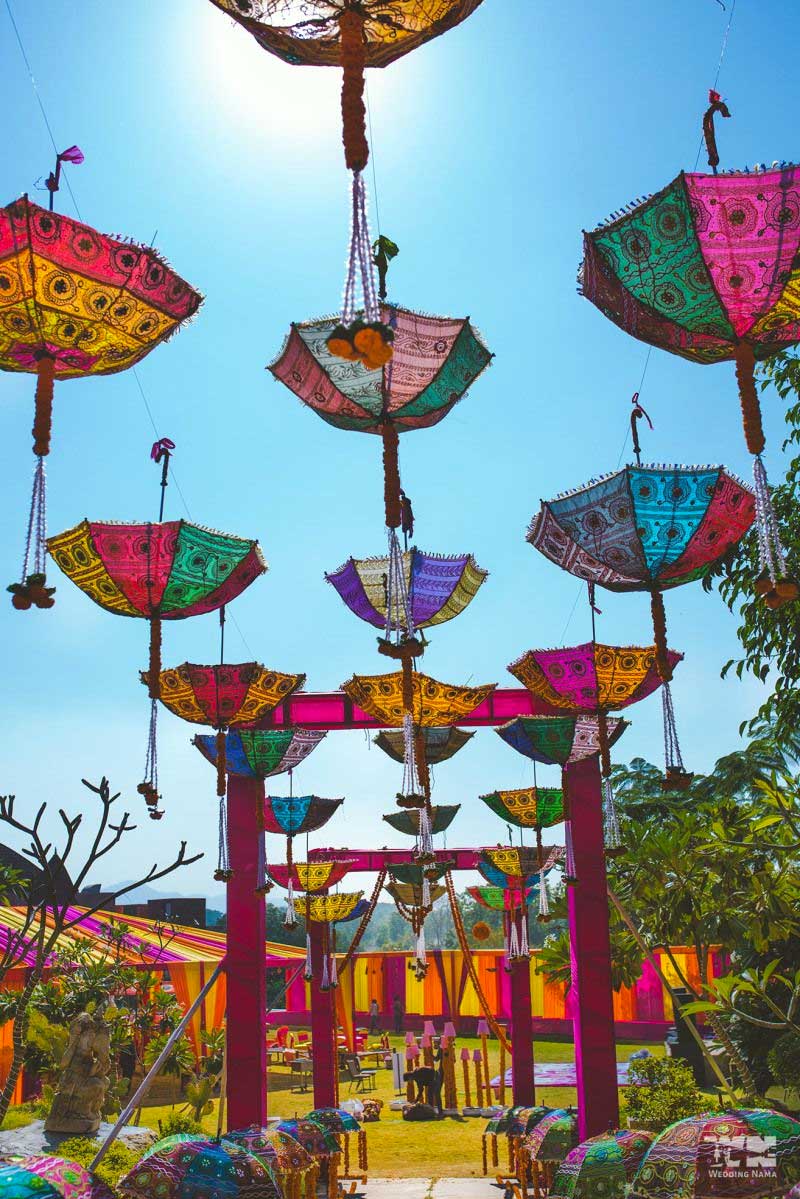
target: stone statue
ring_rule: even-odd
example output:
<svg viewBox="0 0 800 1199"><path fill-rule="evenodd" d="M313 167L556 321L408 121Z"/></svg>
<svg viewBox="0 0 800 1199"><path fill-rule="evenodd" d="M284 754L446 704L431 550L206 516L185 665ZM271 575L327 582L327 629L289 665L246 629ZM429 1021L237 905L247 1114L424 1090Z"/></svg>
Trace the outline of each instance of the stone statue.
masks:
<svg viewBox="0 0 800 1199"><path fill-rule="evenodd" d="M93 1014L82 1012L70 1024L69 1043L61 1064L62 1072L53 1103L45 1124L45 1132L52 1133L94 1134L100 1126L104 1101L109 1082L110 1056L110 1036L108 1026L101 1011Z"/></svg>

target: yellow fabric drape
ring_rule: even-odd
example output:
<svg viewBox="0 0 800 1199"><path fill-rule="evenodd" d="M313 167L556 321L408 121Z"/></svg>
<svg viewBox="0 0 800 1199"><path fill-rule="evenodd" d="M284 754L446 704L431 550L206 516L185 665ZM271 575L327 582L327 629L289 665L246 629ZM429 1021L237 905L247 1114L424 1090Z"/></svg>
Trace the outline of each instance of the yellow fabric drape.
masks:
<svg viewBox="0 0 800 1199"><path fill-rule="evenodd" d="M200 964L170 964L170 976L176 997L184 1013L186 1013L199 994L202 986ZM200 1045L201 1017L199 1007L190 1021L186 1031L196 1059L200 1057Z"/></svg>
<svg viewBox="0 0 800 1199"><path fill-rule="evenodd" d="M336 1011L339 1026L344 1033L348 1049L354 1052L355 1048L354 993L354 983L352 962L338 976L339 982L335 992L336 998Z"/></svg>
<svg viewBox="0 0 800 1199"><path fill-rule="evenodd" d="M535 956L531 958L530 967L530 975L531 997L532 1015L537 1018L542 1018L544 1015L544 990L545 984L544 975L536 973L536 964L537 960Z"/></svg>
<svg viewBox="0 0 800 1199"><path fill-rule="evenodd" d="M473 959L478 981L486 999L489 1010L496 1013L499 1009L498 994L498 981L494 955L475 953ZM468 975L461 999L460 1010L460 1015L482 1017L484 1013L470 977Z"/></svg>
<svg viewBox="0 0 800 1199"><path fill-rule="evenodd" d="M545 980L543 991L543 1016L547 1019L564 1019L566 1014L565 991L564 985L560 983L550 983Z"/></svg>
<svg viewBox="0 0 800 1199"><path fill-rule="evenodd" d="M464 964L464 953L459 950L448 950L441 953L442 964L442 972L444 976L444 995L447 1000L449 1010L451 1014L457 1014L459 1010L459 994Z"/></svg>

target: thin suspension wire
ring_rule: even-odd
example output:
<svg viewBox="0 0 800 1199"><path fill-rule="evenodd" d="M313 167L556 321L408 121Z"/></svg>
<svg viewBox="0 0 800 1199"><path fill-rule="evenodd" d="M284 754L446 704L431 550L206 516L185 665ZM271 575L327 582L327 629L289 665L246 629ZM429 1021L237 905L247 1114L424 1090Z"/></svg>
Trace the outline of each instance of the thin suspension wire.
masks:
<svg viewBox="0 0 800 1199"><path fill-rule="evenodd" d="M379 209L378 194L374 140L373 136L371 114L371 109L369 93L369 85L365 76L365 95L368 121L369 141L369 150L373 181L373 191L376 225L378 236L381 237L381 225Z"/></svg>
<svg viewBox="0 0 800 1199"><path fill-rule="evenodd" d="M712 90L717 91L723 63L727 49L728 42L736 6L736 0L732 0L730 12L726 27L723 36L720 53ZM694 170L696 172L704 144L704 137L701 135L700 141L694 165Z"/></svg>

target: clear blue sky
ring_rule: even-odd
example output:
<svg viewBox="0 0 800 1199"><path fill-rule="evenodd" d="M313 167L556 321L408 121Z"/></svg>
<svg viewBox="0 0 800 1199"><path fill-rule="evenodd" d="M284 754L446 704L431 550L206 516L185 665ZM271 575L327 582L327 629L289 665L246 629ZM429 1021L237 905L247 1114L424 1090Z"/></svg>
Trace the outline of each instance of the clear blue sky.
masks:
<svg viewBox="0 0 800 1199"><path fill-rule="evenodd" d="M437 553L472 551L491 576L468 612L434 632L423 667L442 680L511 683L504 666L526 649L585 641L590 633L584 597L569 620L579 585L528 547L523 534L538 501L617 466L646 353L575 293L582 229L694 165L708 88L713 82L728 13L715 1L486 0L467 23L389 68L368 73L381 230L400 243L389 294L402 303L436 313L471 315L497 356L490 370L439 427L401 438L402 475L417 512L417 545ZM99 229L150 241L208 298L194 323L144 361L138 372L160 432L176 440L175 472L192 520L261 540L271 571L230 608L229 656L307 674L310 689L333 689L351 673L385 670L371 629L349 613L322 576L347 558L384 552L378 439L330 429L264 372L291 321L334 311L340 300L347 226L347 184L339 133L338 71L288 67L267 54L205 0L144 0L134 5L92 0L10 0L59 149L77 141L87 161L68 172L82 218ZM83 804L80 776L109 775L143 817L135 787L142 775L148 703L137 673L146 663L147 626L104 613L54 570L58 605L50 612L17 613L0 604L4 652L2 788L28 803ZM132 373L57 386L50 474L50 533L89 518L145 520L157 514L158 472L148 459L153 430ZM718 130L723 167L795 157L797 24L793 5L772 0L738 0L720 83L734 116ZM719 679L720 666L737 651L734 619L698 586L681 588L667 598L671 644L687 653L673 687L686 762L700 771L738 743L738 727L763 697L760 684ZM653 350L641 396L657 427L644 435L646 460L724 464L749 477L732 366L699 367ZM194 730L166 713L161 722L161 779L167 814L159 825L144 819L112 873L127 878L185 838L209 856L175 883L176 891L216 891L214 777L188 741ZM394 844L403 840L379 819L393 804L399 770L359 733L331 735L296 776L297 789L347 797L347 804L315 844ZM2 203L33 189L52 167L53 151L3 2L0 6L0 93L5 120ZM506 833L476 797L489 789L529 784L531 766L487 730L435 775L435 800L463 804L450 843L493 843ZM3 374L0 559L9 582L16 578L31 471L32 379ZM646 643L651 637L647 599L601 594L598 637L609 642ZM216 659L215 615L166 626L164 664ZM617 757L661 757L660 703L655 698L635 708ZM764 402L771 468L780 470L781 403L772 395ZM168 515L187 514L176 487L169 488ZM74 211L64 189L58 205Z"/></svg>

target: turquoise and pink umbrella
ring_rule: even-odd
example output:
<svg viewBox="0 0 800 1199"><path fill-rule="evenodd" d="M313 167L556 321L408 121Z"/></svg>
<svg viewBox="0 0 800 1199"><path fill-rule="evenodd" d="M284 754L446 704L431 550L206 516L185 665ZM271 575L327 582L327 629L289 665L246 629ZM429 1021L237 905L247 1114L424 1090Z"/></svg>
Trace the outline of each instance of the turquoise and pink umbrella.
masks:
<svg viewBox="0 0 800 1199"><path fill-rule="evenodd" d="M114 1199L113 1193L105 1183L76 1162L53 1156L32 1156L14 1155L6 1158L0 1165L0 1199Z"/></svg>
<svg viewBox="0 0 800 1199"><path fill-rule="evenodd" d="M608 1131L583 1142L570 1152L558 1168L549 1192L549 1199L626 1199L627 1189L644 1157L655 1139L656 1134L637 1130Z"/></svg>

